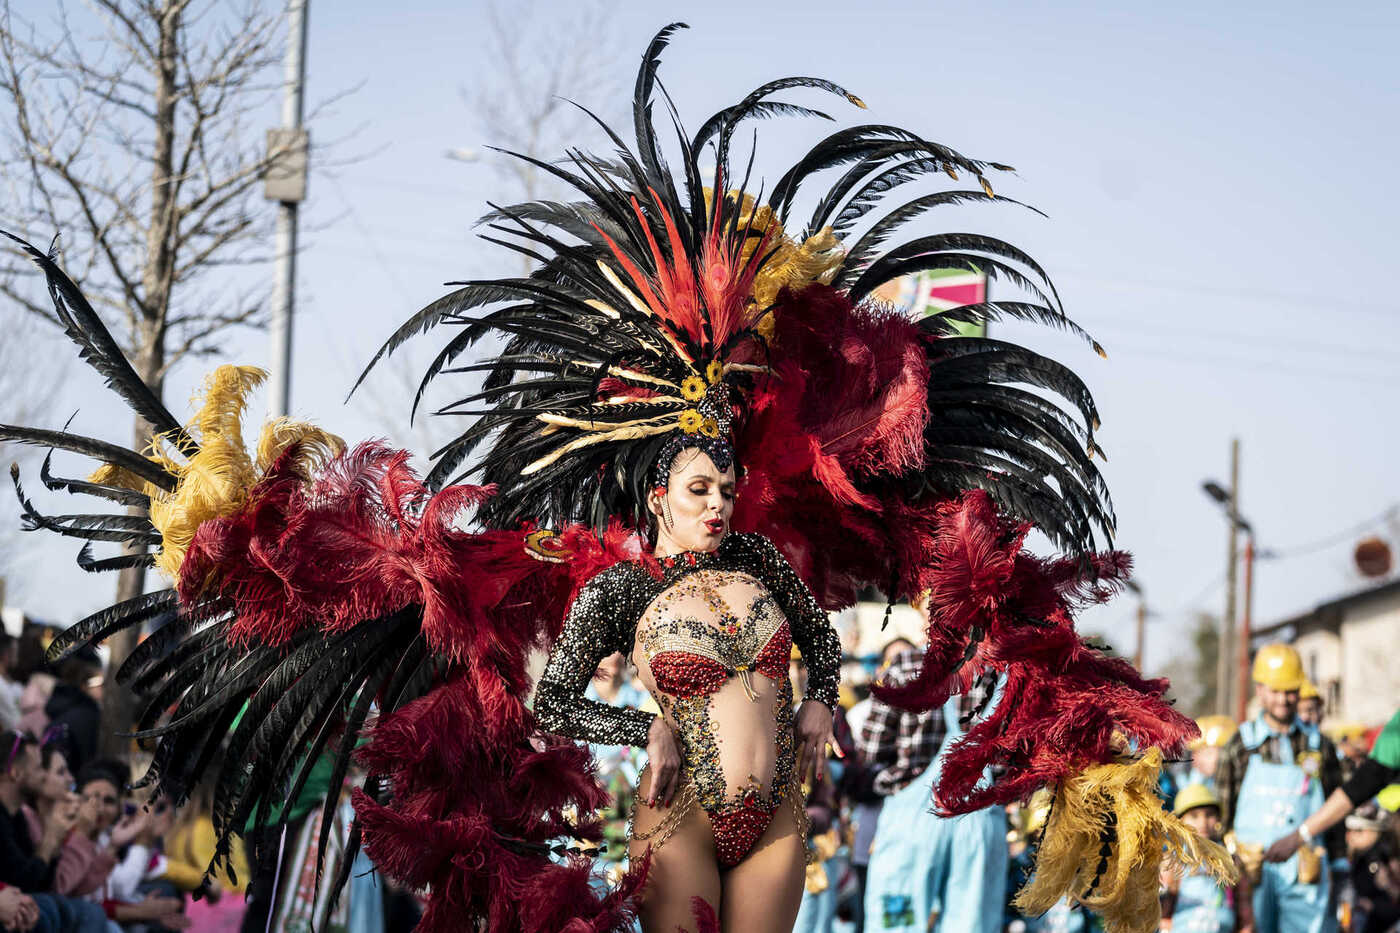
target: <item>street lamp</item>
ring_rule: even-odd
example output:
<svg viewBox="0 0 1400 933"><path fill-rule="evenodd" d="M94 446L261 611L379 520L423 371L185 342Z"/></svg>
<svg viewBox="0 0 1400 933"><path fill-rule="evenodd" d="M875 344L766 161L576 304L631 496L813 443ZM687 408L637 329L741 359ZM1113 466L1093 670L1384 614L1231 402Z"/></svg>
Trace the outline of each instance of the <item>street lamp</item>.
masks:
<svg viewBox="0 0 1400 933"><path fill-rule="evenodd" d="M1253 566L1255 558L1254 533L1251 524L1240 515L1235 505L1235 495L1215 481L1207 480L1201 486L1209 497L1221 505L1231 523L1230 530L1227 599L1227 615L1233 615L1235 602L1235 533L1242 530L1245 534L1244 571L1245 575L1243 612L1240 629L1235 718L1239 721L1244 721L1249 690L1249 650L1252 621ZM1218 679L1218 688L1222 693L1220 706L1225 707L1224 691L1228 688L1228 646L1221 640L1222 675ZM1223 626L1226 632L1230 631L1232 619L1226 619ZM1237 469L1232 469L1232 475L1237 481Z"/></svg>

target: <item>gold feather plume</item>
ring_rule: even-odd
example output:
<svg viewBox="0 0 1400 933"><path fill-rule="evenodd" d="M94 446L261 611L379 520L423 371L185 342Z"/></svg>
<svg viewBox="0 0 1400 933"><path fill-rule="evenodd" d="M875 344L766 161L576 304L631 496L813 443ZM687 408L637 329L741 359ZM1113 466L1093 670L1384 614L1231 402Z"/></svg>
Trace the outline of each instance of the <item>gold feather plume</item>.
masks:
<svg viewBox="0 0 1400 933"><path fill-rule="evenodd" d="M1162 860L1167 854L1185 866L1204 868L1223 883L1233 883L1237 876L1233 861L1224 847L1201 836L1164 808L1156 790L1161 768L1161 751L1153 747L1139 760L1094 766L1063 781L1057 790L1038 851L1035 874L1016 896L1015 905L1026 914L1041 915L1065 896L1102 916L1109 933L1153 933L1159 926L1158 879Z"/></svg>
<svg viewBox="0 0 1400 933"><path fill-rule="evenodd" d="M268 420L261 430L255 455L249 452L243 440L242 421L250 394L266 377L265 371L254 367L222 365L209 374L193 400L197 412L185 428L199 441L199 452L186 458L173 450L160 435L153 437L146 456L177 476L176 489L166 492L122 469L106 463L92 474L91 481L134 489L151 497L150 520L163 537L154 566L178 584L180 565L201 523L237 512L246 502L249 491L283 453L296 444L294 470L308 480L315 469L346 449L343 440L309 423L283 418Z"/></svg>

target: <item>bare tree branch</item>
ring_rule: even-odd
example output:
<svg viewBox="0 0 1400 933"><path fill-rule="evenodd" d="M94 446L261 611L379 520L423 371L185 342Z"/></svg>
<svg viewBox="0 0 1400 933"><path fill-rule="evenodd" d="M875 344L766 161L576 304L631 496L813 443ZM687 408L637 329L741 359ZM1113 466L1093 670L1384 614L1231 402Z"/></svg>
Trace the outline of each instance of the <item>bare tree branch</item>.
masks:
<svg viewBox="0 0 1400 933"><path fill-rule="evenodd" d="M87 0L83 17L64 0L50 5L43 28L22 19L7 0L0 0L0 187L13 196L0 202L0 226L41 242L51 231L63 231L63 262L120 341L138 374L159 394L166 376L182 359L216 354L231 328L261 326L268 302L265 290L237 292L213 270L264 260L274 212L258 188L270 160L258 122L268 121L280 81L285 25L277 0ZM18 260L0 256L0 296L12 301L27 320L55 320L37 277ZM104 710L104 732L122 731L130 726L134 699L113 687ZM140 594L145 582L140 568L122 572L117 599ZM141 448L149 441L150 427L136 420L132 443ZM117 664L134 644L135 633L111 646Z"/></svg>

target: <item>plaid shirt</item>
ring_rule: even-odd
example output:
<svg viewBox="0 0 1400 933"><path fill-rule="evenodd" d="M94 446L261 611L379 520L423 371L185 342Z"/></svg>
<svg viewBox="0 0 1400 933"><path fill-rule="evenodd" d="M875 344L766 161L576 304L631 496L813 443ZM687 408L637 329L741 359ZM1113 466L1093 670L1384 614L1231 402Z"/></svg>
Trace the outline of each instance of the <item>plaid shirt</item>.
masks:
<svg viewBox="0 0 1400 933"><path fill-rule="evenodd" d="M893 707L877 699L872 701L870 711L856 740L856 749L863 763L874 772L873 791L880 796L889 796L904 788L926 770L943 744L948 732L943 710L937 708L915 713ZM912 681L920 671L924 656L923 647L903 650L893 658L884 676L886 684L897 685ZM960 718L966 719L982 705L989 689L980 682L957 700Z"/></svg>
<svg viewBox="0 0 1400 933"><path fill-rule="evenodd" d="M1249 760L1256 750L1263 761L1276 764L1292 764L1307 747L1307 737L1296 719L1285 735L1271 731L1259 749L1247 749L1241 734L1237 732L1222 751L1216 777L1217 793L1221 801L1222 831L1232 830L1240 792ZM1333 742L1323 736L1319 748L1321 760L1318 775L1324 798L1341 785L1341 766ZM1339 825L1321 835L1330 858L1342 858L1346 855L1344 829Z"/></svg>

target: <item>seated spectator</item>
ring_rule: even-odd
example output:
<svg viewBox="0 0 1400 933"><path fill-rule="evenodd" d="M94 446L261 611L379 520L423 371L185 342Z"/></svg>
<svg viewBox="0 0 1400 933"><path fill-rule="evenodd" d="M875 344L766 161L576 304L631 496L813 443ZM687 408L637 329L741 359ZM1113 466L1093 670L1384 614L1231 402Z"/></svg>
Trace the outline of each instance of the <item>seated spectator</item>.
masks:
<svg viewBox="0 0 1400 933"><path fill-rule="evenodd" d="M42 838L45 826L56 819L63 825L76 825L80 809L80 798L75 792L73 777L61 748L51 743L41 746L39 774L28 803L22 807L32 838ZM111 867L110 861L104 866L91 864L93 860L73 844L80 833L70 832L62 847L55 871L53 892L65 896L74 896L88 893L99 885ZM88 884L85 875L91 870L102 871L94 883Z"/></svg>
<svg viewBox="0 0 1400 933"><path fill-rule="evenodd" d="M0 629L0 729L19 729L20 711L19 704L24 685L15 679L14 674L18 657L18 640Z"/></svg>
<svg viewBox="0 0 1400 933"><path fill-rule="evenodd" d="M49 726L49 718L45 711L54 689L57 680L53 675L37 670L29 676L21 693L19 703L20 718L17 730L32 735L43 735Z"/></svg>
<svg viewBox="0 0 1400 933"><path fill-rule="evenodd" d="M37 839L31 833L31 827L22 810L26 794L31 794L44 783L40 751L34 738L10 730L0 734L0 755L4 756L4 766L0 773L0 882L19 889L31 897L41 917L31 928L44 933L107 933L106 918L101 908L94 904L57 895L54 891L55 876L63 842L76 821L76 807L71 811L56 808Z"/></svg>
<svg viewBox="0 0 1400 933"><path fill-rule="evenodd" d="M232 878L222 866L202 887L197 898L187 908L191 920L201 933L232 933L241 929L245 912L244 893L250 874L241 838L235 837L231 840L230 862L233 868ZM213 802L213 781L206 780L193 790L188 801L177 813L173 830L165 840L165 853L172 864L181 863L191 866L202 877L202 870L209 865L215 853L216 835L212 822ZM232 892L234 896L222 897L225 891Z"/></svg>
<svg viewBox="0 0 1400 933"><path fill-rule="evenodd" d="M183 911L183 899L164 892L147 890L164 869L164 860L159 853L159 840L169 829L171 810L168 806L132 806L119 818L123 802L121 788L128 782L127 766L115 761L98 761L84 770L79 782L83 800L75 836L86 835L95 851L110 855L112 864L100 886L87 894L90 899L101 904L108 917L124 924L144 924L146 929L183 930L191 925Z"/></svg>
<svg viewBox="0 0 1400 933"><path fill-rule="evenodd" d="M68 763L75 770L80 769L96 755L100 729L101 709L88 691L89 680L101 677L101 663L94 650L88 649L66 659L60 663L56 672L58 679L45 706L45 713L49 721L48 729L43 734L55 733Z"/></svg>

